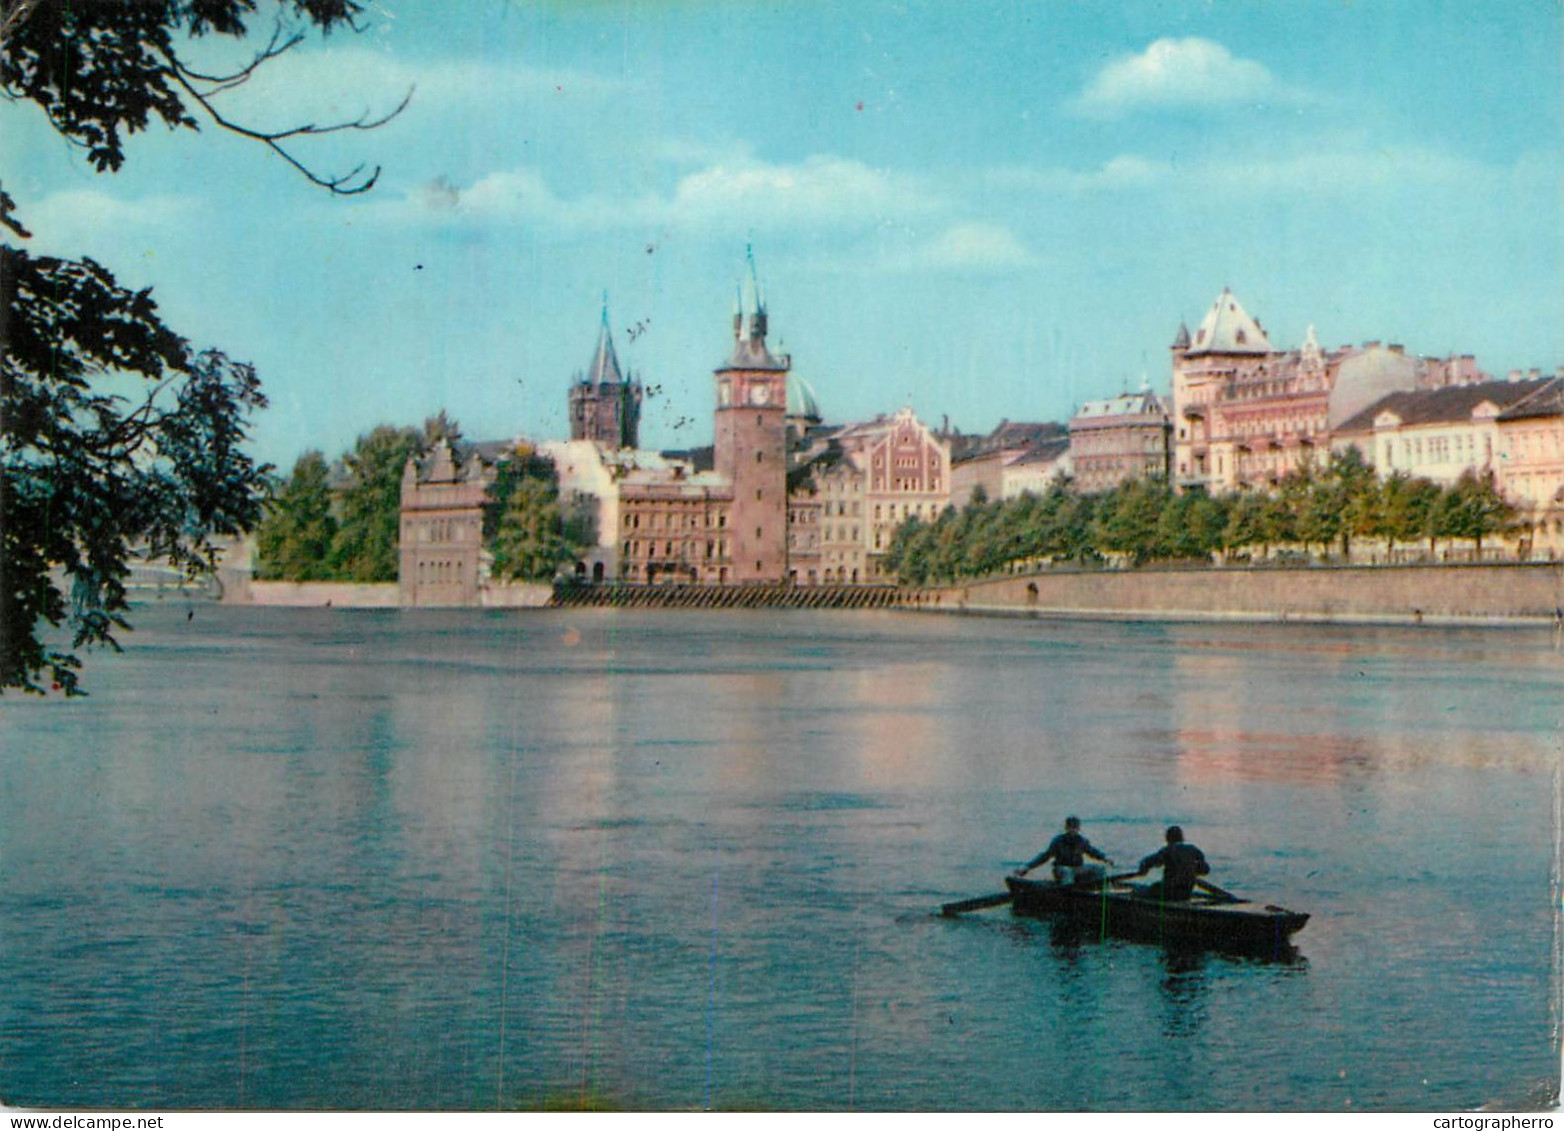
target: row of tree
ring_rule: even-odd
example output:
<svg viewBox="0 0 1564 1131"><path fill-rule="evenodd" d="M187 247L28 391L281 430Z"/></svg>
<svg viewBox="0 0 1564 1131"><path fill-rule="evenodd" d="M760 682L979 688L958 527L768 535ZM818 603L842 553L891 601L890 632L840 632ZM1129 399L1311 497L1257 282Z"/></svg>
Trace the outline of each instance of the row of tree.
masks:
<svg viewBox="0 0 1564 1131"><path fill-rule="evenodd" d="M1431 553L1439 539L1471 539L1480 555L1483 541L1514 526L1515 510L1495 489L1491 477L1470 471L1448 487L1401 473L1380 480L1355 447L1333 454L1326 465L1309 464L1284 478L1275 489L1214 496L1198 491L1175 493L1162 479L1135 479L1104 493L1086 496L1058 483L1043 494L992 503L980 494L966 508L949 508L932 523L913 518L898 528L887 556L887 568L904 584L940 583L1001 572L1020 562L1099 564L1115 559L1138 566L1157 561L1209 562L1218 553L1227 561L1244 555L1267 557L1280 546L1349 556L1354 538L1384 540L1388 549L1427 541Z"/></svg>
<svg viewBox="0 0 1564 1131"><path fill-rule="evenodd" d="M461 448L461 429L442 412L424 422L422 429L382 425L361 436L335 473L318 449L301 455L286 481L276 484L257 532L258 576L263 580L385 582L398 579L401 483L408 459L422 460L442 441ZM566 514L558 497L557 474L552 462L521 446L500 460L484 511L483 539L492 556L495 576L525 580L547 580L596 538L587 513Z"/></svg>

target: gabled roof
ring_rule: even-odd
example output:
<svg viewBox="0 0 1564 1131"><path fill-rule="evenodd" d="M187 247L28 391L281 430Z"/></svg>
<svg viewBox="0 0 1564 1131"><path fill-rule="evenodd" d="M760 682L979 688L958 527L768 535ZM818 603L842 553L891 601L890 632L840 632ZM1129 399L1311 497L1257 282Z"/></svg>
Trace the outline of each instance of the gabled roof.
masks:
<svg viewBox="0 0 1564 1131"><path fill-rule="evenodd" d="M1335 429L1338 434L1372 432L1376 417L1385 412L1393 413L1400 421L1402 427L1435 424L1450 424L1470 421L1475 410L1487 401L1500 410L1500 419L1504 419L1504 411L1539 393L1556 378L1513 382L1502 381L1389 394L1355 414Z"/></svg>
<svg viewBox="0 0 1564 1131"><path fill-rule="evenodd" d="M1188 351L1190 355L1212 354L1264 354L1272 352L1272 347L1264 331L1256 320L1249 315L1228 288L1224 288L1202 321L1191 342Z"/></svg>

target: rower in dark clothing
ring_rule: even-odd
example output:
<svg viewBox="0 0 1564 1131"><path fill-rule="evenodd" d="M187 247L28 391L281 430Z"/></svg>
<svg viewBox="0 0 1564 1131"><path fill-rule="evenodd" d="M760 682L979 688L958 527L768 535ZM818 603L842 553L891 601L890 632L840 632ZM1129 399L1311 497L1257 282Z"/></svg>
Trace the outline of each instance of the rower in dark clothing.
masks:
<svg viewBox="0 0 1564 1131"><path fill-rule="evenodd" d="M1161 867L1164 871L1162 880L1149 886L1140 893L1145 898L1182 901L1190 898L1197 878L1210 872L1209 864L1199 848L1184 841L1182 828L1172 825L1165 832L1166 845L1157 852L1143 859L1138 866L1137 875L1145 875L1152 867Z"/></svg>
<svg viewBox="0 0 1564 1131"><path fill-rule="evenodd" d="M1064 832L1054 837L1043 852L1016 871L1015 876L1024 876L1031 870L1052 859L1054 879L1062 883L1083 882L1102 879L1102 869L1085 866L1086 856L1111 865L1112 860L1096 850L1080 832L1081 820L1073 815L1066 818Z"/></svg>

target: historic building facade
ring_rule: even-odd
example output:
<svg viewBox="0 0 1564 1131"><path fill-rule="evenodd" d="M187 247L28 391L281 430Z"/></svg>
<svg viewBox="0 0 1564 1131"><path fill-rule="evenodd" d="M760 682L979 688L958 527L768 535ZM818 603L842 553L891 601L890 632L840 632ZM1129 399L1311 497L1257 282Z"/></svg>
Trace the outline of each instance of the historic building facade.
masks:
<svg viewBox="0 0 1564 1131"><path fill-rule="evenodd" d="M1172 346L1173 442L1172 479L1180 489L1201 488L1214 492L1273 485L1308 462L1323 462L1330 452L1332 431L1346 420L1390 393L1468 385L1488 380L1469 355L1440 359L1414 357L1398 344L1321 349L1311 326L1300 349L1275 349L1259 321L1250 316L1229 289L1223 289L1193 335L1182 325Z"/></svg>
<svg viewBox="0 0 1564 1131"><path fill-rule="evenodd" d="M411 460L405 465L400 493L399 572L400 601L403 606L462 606L478 604L483 552L483 508L495 476L492 467L475 453L459 464L449 443L442 439L423 462Z"/></svg>
<svg viewBox="0 0 1564 1131"><path fill-rule="evenodd" d="M1539 390L1501 412L1496 419L1498 431L1496 453L1504 492L1522 511L1522 519L1528 524L1533 553L1555 558L1564 557L1564 367L1552 379L1542 382Z"/></svg>
<svg viewBox="0 0 1564 1131"><path fill-rule="evenodd" d="M1147 388L1135 393L1123 393L1115 397L1085 402L1069 422L1069 452L1074 487L1083 494L1107 491L1130 479L1159 477L1168 480L1172 455L1172 425L1165 402Z"/></svg>
<svg viewBox="0 0 1564 1131"><path fill-rule="evenodd" d="M951 501L950 441L921 423L910 408L846 427L825 425L812 389L792 372L791 359L767 346L768 316L752 266L747 288L736 306L730 355L713 373L715 403L712 447L680 453L650 453L634 446L641 396L640 382L625 377L615 353L605 311L591 365L569 385L571 440L543 442L537 449L557 470L560 506L578 529L594 530L596 542L566 569L580 581L650 584L864 584L890 581L882 565L896 527L910 516L932 521ZM426 460L408 463L402 487L402 586L405 605L479 604L488 573L482 541L483 509L496 476L495 461L474 456L463 462L444 444Z"/></svg>
<svg viewBox="0 0 1564 1131"><path fill-rule="evenodd" d="M989 500L1015 497L1040 477L1067 473L1068 468L1056 462L1068 446L1066 427L1054 422L1015 422L1003 420L987 435L943 438L951 451L950 498L958 506L965 506L980 495Z"/></svg>
<svg viewBox="0 0 1564 1131"><path fill-rule="evenodd" d="M919 422L910 408L855 425L824 426L812 389L792 373L791 359L768 349L768 315L752 267L749 285L734 315L732 353L715 372L714 443L710 470L698 470L693 461L628 474L617 482L620 579L632 582L725 584L784 583L799 585L880 583L889 580L881 565L896 526L912 515L931 520L950 502L950 445Z"/></svg>
<svg viewBox="0 0 1564 1131"><path fill-rule="evenodd" d="M1506 411L1517 407L1552 383L1540 380L1488 382L1389 394L1341 423L1331 438L1333 450L1355 446L1382 476L1402 473L1444 484L1454 483L1467 469L1494 474L1497 487L1512 485L1512 475L1501 455L1500 419Z"/></svg>

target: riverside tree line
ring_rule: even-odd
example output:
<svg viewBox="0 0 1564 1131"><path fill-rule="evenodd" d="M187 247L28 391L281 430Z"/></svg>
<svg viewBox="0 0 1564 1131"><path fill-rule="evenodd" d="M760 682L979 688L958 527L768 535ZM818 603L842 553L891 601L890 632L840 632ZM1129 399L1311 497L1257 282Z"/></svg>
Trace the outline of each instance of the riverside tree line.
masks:
<svg viewBox="0 0 1564 1131"><path fill-rule="evenodd" d="M1426 546L1431 557L1440 539L1472 540L1480 557L1484 540L1514 529L1517 511L1497 491L1490 476L1468 470L1450 486L1399 472L1381 480L1356 447L1333 453L1326 465L1307 463L1269 491L1248 491L1212 496L1200 491L1176 493L1159 478L1132 480L1104 493L1085 496L1058 482L1042 495L1025 494L1013 500L989 501L979 493L966 508L948 508L933 522L911 518L897 530L887 554L886 568L904 585L936 584L994 574L1022 562L1090 566L1118 560L1136 566L1157 562L1209 563L1218 554L1223 561L1269 559L1279 550L1349 555L1354 538L1383 540L1388 550Z"/></svg>
<svg viewBox="0 0 1564 1131"><path fill-rule="evenodd" d="M257 533L258 579L291 581L394 582L398 578L401 483L408 459L423 460L439 442L461 443L460 427L442 412L417 428L382 425L359 437L353 449L343 455L336 475L320 450L310 450L300 456L287 480L276 483ZM555 465L522 444L500 459L483 516L483 540L493 557L492 576L531 581L552 579L559 568L597 540L590 511L566 508L559 501Z"/></svg>

